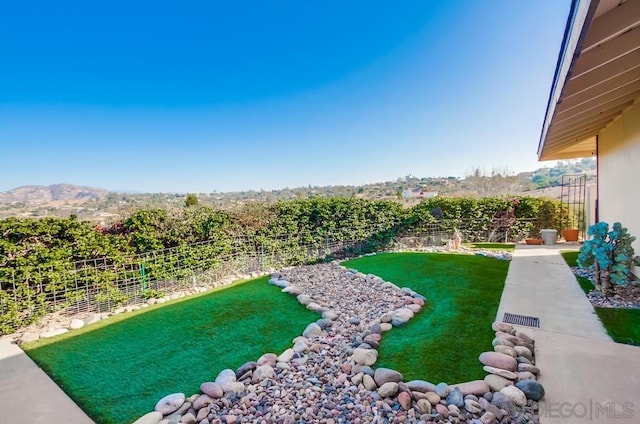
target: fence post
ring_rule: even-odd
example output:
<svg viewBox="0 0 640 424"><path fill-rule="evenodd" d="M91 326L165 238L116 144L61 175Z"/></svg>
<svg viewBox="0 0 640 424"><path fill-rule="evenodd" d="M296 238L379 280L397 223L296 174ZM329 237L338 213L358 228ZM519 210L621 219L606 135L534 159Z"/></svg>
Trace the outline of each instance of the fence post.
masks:
<svg viewBox="0 0 640 424"><path fill-rule="evenodd" d="M140 267L141 282L142 288L142 294L143 300L147 300L146 296L147 290L147 280L146 271L144 263L142 263Z"/></svg>
<svg viewBox="0 0 640 424"><path fill-rule="evenodd" d="M329 241L329 237L327 234L325 237L325 262L329 262L330 260L330 256Z"/></svg>
<svg viewBox="0 0 640 424"><path fill-rule="evenodd" d="M264 272L264 247L261 243L260 248L259 265L261 273L262 272Z"/></svg>

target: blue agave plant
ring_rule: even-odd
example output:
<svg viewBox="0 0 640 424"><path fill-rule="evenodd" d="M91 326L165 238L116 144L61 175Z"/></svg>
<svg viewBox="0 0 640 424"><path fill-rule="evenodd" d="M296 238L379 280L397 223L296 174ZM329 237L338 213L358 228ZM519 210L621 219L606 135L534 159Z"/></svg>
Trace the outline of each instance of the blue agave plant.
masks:
<svg viewBox="0 0 640 424"><path fill-rule="evenodd" d="M588 232L590 238L586 240L580 251L578 258L579 267L593 269L595 274L595 288L606 296L611 289L611 284L625 284L631 276L630 269L633 264L639 265L639 259L634 254L632 244L636 238L628 233L627 229L618 222L614 223L610 231L607 222L599 222L589 227Z"/></svg>

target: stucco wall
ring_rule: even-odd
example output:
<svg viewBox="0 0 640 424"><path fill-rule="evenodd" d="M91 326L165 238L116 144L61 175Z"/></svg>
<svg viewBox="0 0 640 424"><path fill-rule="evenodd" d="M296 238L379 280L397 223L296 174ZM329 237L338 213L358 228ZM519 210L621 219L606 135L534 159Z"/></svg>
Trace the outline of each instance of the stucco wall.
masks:
<svg viewBox="0 0 640 424"><path fill-rule="evenodd" d="M599 134L598 164L599 168L599 219L611 223L618 221L628 228L631 234L639 238L634 243L635 254L640 254L640 105L636 104ZM639 275L640 269L636 267L634 274Z"/></svg>

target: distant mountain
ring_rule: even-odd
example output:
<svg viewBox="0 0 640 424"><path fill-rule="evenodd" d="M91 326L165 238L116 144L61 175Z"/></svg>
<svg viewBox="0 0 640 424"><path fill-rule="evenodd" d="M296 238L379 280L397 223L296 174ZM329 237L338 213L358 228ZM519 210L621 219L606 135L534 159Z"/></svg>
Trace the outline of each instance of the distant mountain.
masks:
<svg viewBox="0 0 640 424"><path fill-rule="evenodd" d="M43 186L33 185L23 186L4 192L0 192L0 204L7 204L23 202L31 204L48 203L54 201L68 201L81 202L90 199L100 199L104 197L110 192L106 189L83 186L78 186L70 184L53 184L55 185Z"/></svg>

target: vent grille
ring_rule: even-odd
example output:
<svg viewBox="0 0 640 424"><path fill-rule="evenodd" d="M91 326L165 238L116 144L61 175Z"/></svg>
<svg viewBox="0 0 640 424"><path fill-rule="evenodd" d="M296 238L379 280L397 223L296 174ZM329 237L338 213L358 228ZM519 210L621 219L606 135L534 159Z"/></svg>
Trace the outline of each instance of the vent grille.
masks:
<svg viewBox="0 0 640 424"><path fill-rule="evenodd" d="M537 317L528 316L508 313L504 313L503 322L516 325L532 327L539 328L540 326L540 319Z"/></svg>

